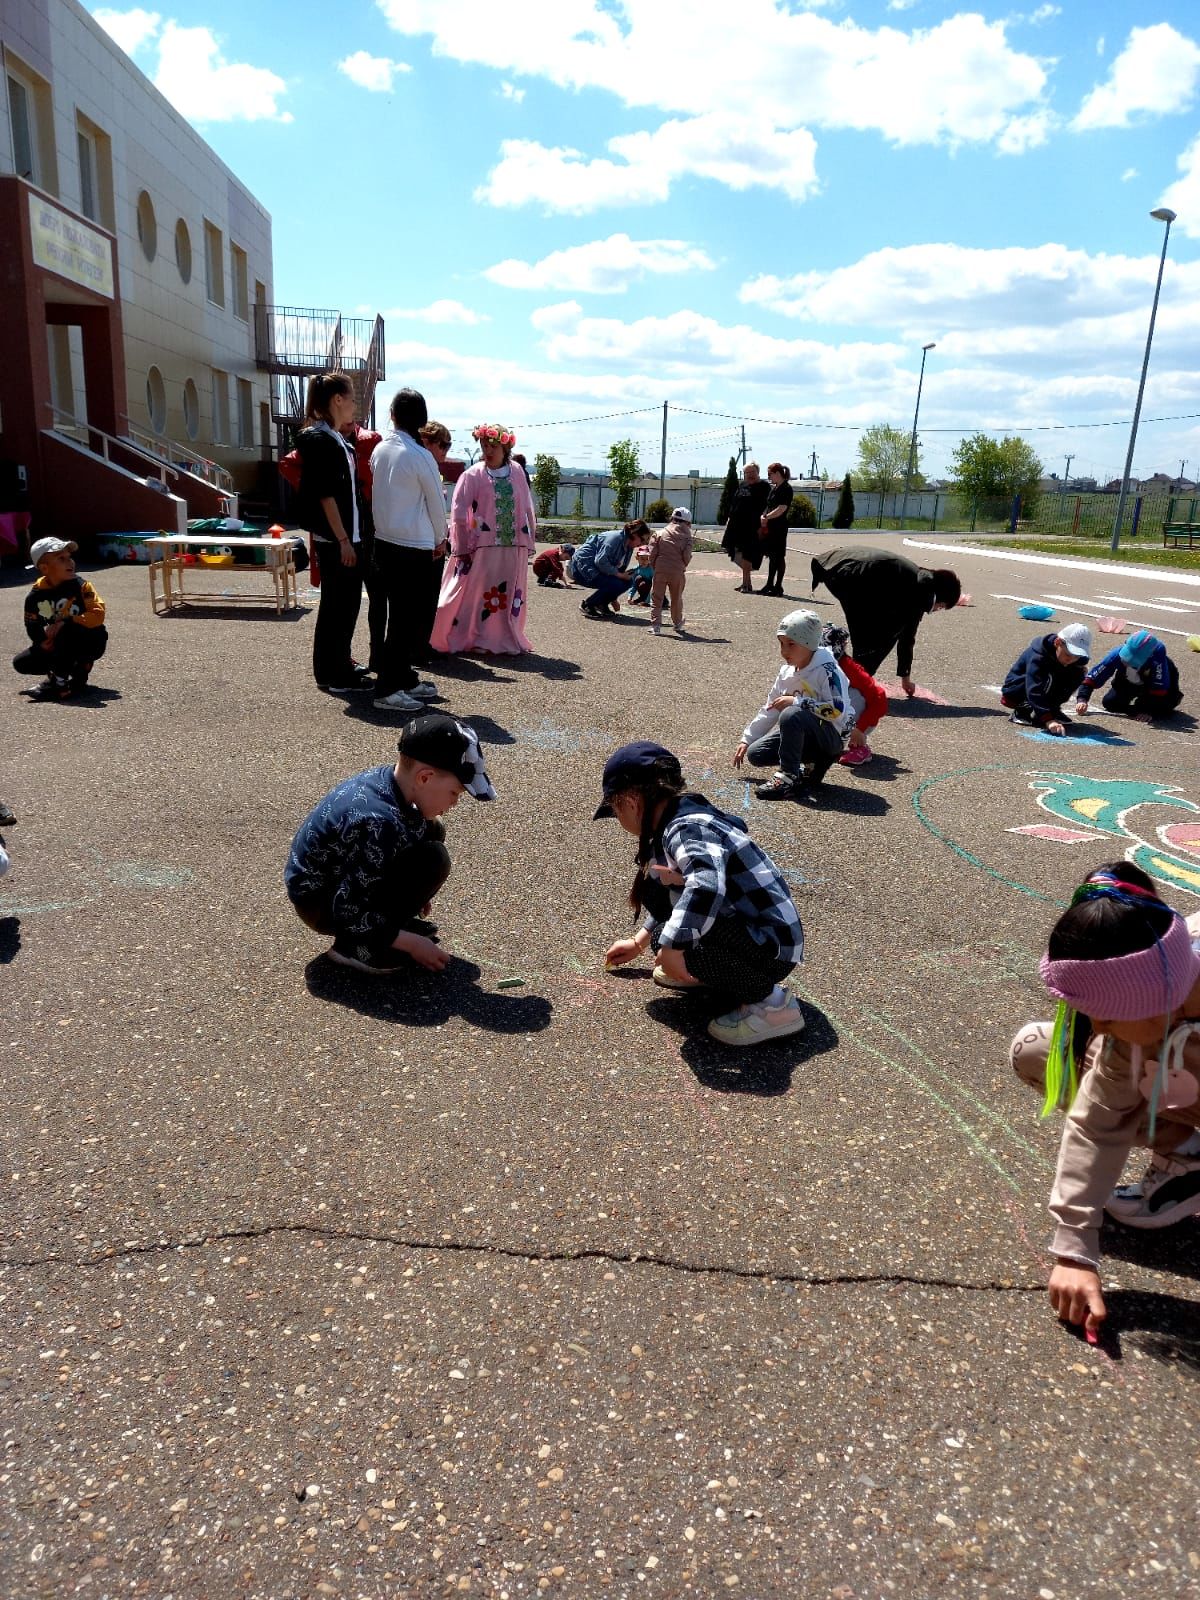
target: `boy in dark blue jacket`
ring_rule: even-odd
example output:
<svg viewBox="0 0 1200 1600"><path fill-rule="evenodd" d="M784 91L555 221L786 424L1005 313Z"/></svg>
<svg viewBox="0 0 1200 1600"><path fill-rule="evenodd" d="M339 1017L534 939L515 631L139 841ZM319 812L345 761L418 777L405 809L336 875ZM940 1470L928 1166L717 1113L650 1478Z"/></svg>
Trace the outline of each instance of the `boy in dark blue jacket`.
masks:
<svg viewBox="0 0 1200 1600"><path fill-rule="evenodd" d="M1080 687L1076 710L1079 715L1087 714L1090 693L1112 677L1112 686L1102 699L1102 706L1109 711L1128 714L1135 720L1146 722L1168 716L1182 701L1177 665L1169 658L1163 643L1146 630L1138 630L1118 648L1105 655L1085 676Z"/></svg>
<svg viewBox="0 0 1200 1600"><path fill-rule="evenodd" d="M1082 623L1071 623L1059 631L1034 639L1010 669L1002 687L1001 702L1012 710L1012 721L1028 726L1039 727L1052 735L1062 736L1070 720L1061 714L1061 704L1080 693L1092 642L1090 629Z"/></svg>

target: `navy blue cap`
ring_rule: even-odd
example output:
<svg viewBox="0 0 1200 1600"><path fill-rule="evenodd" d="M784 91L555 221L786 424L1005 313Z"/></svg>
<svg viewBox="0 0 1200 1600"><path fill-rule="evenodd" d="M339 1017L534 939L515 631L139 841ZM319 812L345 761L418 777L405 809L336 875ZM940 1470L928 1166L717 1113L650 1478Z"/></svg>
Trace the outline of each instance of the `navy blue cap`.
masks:
<svg viewBox="0 0 1200 1600"><path fill-rule="evenodd" d="M675 782L682 782L682 771L677 757L663 746L650 741L636 741L622 746L609 757L604 766L602 784L604 799L593 815L593 820L615 816L610 803L612 796L624 789L633 787L667 767L667 775Z"/></svg>

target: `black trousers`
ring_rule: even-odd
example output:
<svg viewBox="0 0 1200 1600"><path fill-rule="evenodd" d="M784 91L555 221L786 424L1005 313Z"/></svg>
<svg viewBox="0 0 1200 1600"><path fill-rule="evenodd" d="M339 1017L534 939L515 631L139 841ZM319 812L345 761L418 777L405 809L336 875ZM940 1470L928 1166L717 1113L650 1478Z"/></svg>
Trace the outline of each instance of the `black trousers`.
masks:
<svg viewBox="0 0 1200 1600"><path fill-rule="evenodd" d="M344 566L340 558L340 547L335 541L314 542L319 554L321 580L318 611L313 640L313 669L316 682L320 685L345 686L353 681L352 641L361 603L363 583L363 555L361 547L356 547L357 561L353 567Z"/></svg>
<svg viewBox="0 0 1200 1600"><path fill-rule="evenodd" d="M785 527L783 534L770 533L765 543L765 552L768 566L766 588L777 591L781 589L786 567L787 532Z"/></svg>
<svg viewBox="0 0 1200 1600"><path fill-rule="evenodd" d="M102 625L90 628L68 619L55 637L48 651L35 644L13 658L12 665L17 672L25 675L66 677L85 676L95 661L105 654L108 641L107 629Z"/></svg>
<svg viewBox="0 0 1200 1600"><path fill-rule="evenodd" d="M363 564L363 581L367 596L367 616L369 639L368 666L377 676L381 668L386 634L388 609L386 592L374 561L374 535L364 531L361 535L361 560Z"/></svg>
<svg viewBox="0 0 1200 1600"><path fill-rule="evenodd" d="M733 915L719 916L697 944L683 951L685 965L690 975L712 990L722 1004L742 1005L760 1003L769 996L776 984L782 983L793 969L795 962L782 960L752 938L743 920ZM644 907L656 920L667 921L672 909L670 891L655 878L648 877L643 886Z"/></svg>
<svg viewBox="0 0 1200 1600"><path fill-rule="evenodd" d="M827 573L817 558L812 558L811 565L813 593L823 584L842 607L850 635L853 659L873 676L900 640L900 627L893 628L881 619L876 611L857 603L853 584L840 583L837 575Z"/></svg>
<svg viewBox="0 0 1200 1600"><path fill-rule="evenodd" d="M1139 682L1133 681L1119 669L1109 689L1102 698L1102 705L1107 710L1134 716L1145 713L1156 719L1170 715L1183 700L1177 681L1163 694L1152 694Z"/></svg>
<svg viewBox="0 0 1200 1600"><path fill-rule="evenodd" d="M379 916L379 925L366 940L339 921L333 904L336 885L331 885L327 893L304 901L293 901L294 908L305 925L324 936L365 943L370 950L380 952L391 947L396 935L418 916L444 885L450 873L451 861L443 840L445 835L439 825L432 836L393 857L373 887L369 900L370 910Z"/></svg>
<svg viewBox="0 0 1200 1600"><path fill-rule="evenodd" d="M385 695L398 690L410 690L419 680L415 664L428 658L444 566L444 558L434 559L431 551L402 547L377 538L375 546L375 570L386 598L387 626L379 673L378 693Z"/></svg>

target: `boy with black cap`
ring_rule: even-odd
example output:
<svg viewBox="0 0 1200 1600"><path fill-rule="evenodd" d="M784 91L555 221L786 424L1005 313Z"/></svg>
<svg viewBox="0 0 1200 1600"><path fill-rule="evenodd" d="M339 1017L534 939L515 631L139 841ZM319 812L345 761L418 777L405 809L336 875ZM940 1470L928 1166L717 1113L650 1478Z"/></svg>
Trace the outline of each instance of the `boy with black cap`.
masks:
<svg viewBox="0 0 1200 1600"><path fill-rule="evenodd" d="M106 651L105 605L90 582L77 576L73 556L78 544L52 536L37 540L31 548L31 569L40 573L24 602L24 623L32 645L13 659L12 666L18 673L34 676L45 675L45 681L36 692L41 699L66 700L83 691L93 665Z"/></svg>
<svg viewBox="0 0 1200 1600"><path fill-rule="evenodd" d="M434 972L443 970L451 957L436 943L436 925L424 920L451 870L443 826L437 819L452 809L465 791L481 801L495 798L474 729L442 713L415 717L401 733L397 763L370 769L345 781L323 799L306 818L294 838L285 871L286 890L301 920L316 932L334 937L330 959L374 976L412 970L414 965Z"/></svg>

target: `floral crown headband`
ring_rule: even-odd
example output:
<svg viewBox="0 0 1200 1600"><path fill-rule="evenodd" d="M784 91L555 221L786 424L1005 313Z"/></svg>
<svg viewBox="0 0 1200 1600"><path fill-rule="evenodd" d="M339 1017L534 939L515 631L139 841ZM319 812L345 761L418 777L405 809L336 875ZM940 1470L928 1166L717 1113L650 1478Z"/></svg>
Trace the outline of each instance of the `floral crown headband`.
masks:
<svg viewBox="0 0 1200 1600"><path fill-rule="evenodd" d="M511 447L515 442L515 431L502 425L488 423L477 425L472 431L472 437L480 444L494 443L504 447Z"/></svg>

